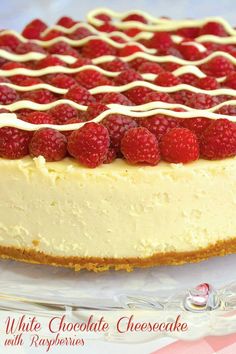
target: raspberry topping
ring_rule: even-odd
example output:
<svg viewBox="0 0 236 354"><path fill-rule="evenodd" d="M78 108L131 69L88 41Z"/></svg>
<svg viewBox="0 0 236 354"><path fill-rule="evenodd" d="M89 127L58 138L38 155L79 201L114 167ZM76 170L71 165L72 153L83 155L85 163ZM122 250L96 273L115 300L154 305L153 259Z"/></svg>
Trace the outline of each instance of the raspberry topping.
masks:
<svg viewBox="0 0 236 354"><path fill-rule="evenodd" d="M69 76L65 74L55 74L51 76L48 81L51 85L61 88L68 89L76 85L76 80Z"/></svg>
<svg viewBox="0 0 236 354"><path fill-rule="evenodd" d="M60 104L50 109L49 113L54 119L56 124L67 124L68 120L79 117L78 116L78 113L76 109L68 104Z"/></svg>
<svg viewBox="0 0 236 354"><path fill-rule="evenodd" d="M180 79L172 74L173 73L167 72L161 72L157 77L154 82L157 85L166 87L175 86L181 83Z"/></svg>
<svg viewBox="0 0 236 354"><path fill-rule="evenodd" d="M158 141L160 141L161 137L170 130L174 128L179 126L179 122L177 119L169 117L162 115L156 115L146 118L140 119L139 124L144 127L148 129L150 132L154 134Z"/></svg>
<svg viewBox="0 0 236 354"><path fill-rule="evenodd" d="M96 117L108 109L106 105L102 103L98 103L96 102L91 104L90 104L87 109L84 116L87 121L94 119Z"/></svg>
<svg viewBox="0 0 236 354"><path fill-rule="evenodd" d="M7 86L1 85L0 88L0 104L5 105L6 105L10 104L14 102L18 99L18 95L15 90Z"/></svg>
<svg viewBox="0 0 236 354"><path fill-rule="evenodd" d="M112 114L103 120L103 124L108 130L110 137L111 145L115 150L117 153L121 151L120 150L121 141L126 131L132 128L138 127L136 121L131 118L124 115L118 114Z"/></svg>
<svg viewBox="0 0 236 354"><path fill-rule="evenodd" d="M65 66L65 63L61 60L59 58L48 55L48 56L43 59L40 60L36 62L35 67L37 69L42 69L51 66Z"/></svg>
<svg viewBox="0 0 236 354"><path fill-rule="evenodd" d="M82 164L90 168L94 168L102 164L105 159L107 155L110 141L108 131L103 125L91 122L85 124L82 128L71 133L71 134L68 138L68 150L70 154Z"/></svg>
<svg viewBox="0 0 236 354"><path fill-rule="evenodd" d="M228 75L228 74L234 70L234 66L233 65L228 59L224 57L219 56L212 59L208 62L202 65L201 67L204 72L208 75L211 76L220 77Z"/></svg>
<svg viewBox="0 0 236 354"><path fill-rule="evenodd" d="M34 124L53 124L55 123L54 118L53 116L47 113L38 111L34 111L36 112L32 112L26 115L24 119L28 122Z"/></svg>
<svg viewBox="0 0 236 354"><path fill-rule="evenodd" d="M40 36L41 34L47 27L45 23L39 19L34 19L36 20L31 21L24 29L22 33L22 34L25 38L32 39L40 39Z"/></svg>
<svg viewBox="0 0 236 354"><path fill-rule="evenodd" d="M67 149L66 146L67 142L66 141L66 137L61 133L56 130L49 128L42 128L35 132L30 142L29 147L30 155L33 157L43 156L46 161L58 161L62 159L66 156Z"/></svg>
<svg viewBox="0 0 236 354"><path fill-rule="evenodd" d="M236 155L236 124L225 119L218 119L211 124L203 133L201 137L200 144L200 148L201 156L210 160L219 159L230 157Z"/></svg>
<svg viewBox="0 0 236 354"><path fill-rule="evenodd" d="M173 163L187 163L199 159L199 146L198 142L197 137L193 132L185 128L178 128L178 127L168 131L162 138L160 144L161 155L164 160Z"/></svg>
<svg viewBox="0 0 236 354"><path fill-rule="evenodd" d="M158 32L154 33L152 38L151 38L149 42L149 46L158 50L158 52L163 53L161 52L165 51L170 48L172 44L172 40L170 34L163 32Z"/></svg>
<svg viewBox="0 0 236 354"><path fill-rule="evenodd" d="M212 122L212 120L204 117L198 117L200 118L195 118L183 119L181 123L181 126L190 130L194 133L195 133L198 138L200 138L202 134L209 126Z"/></svg>
<svg viewBox="0 0 236 354"><path fill-rule="evenodd" d="M224 85L233 89L236 89L236 72L231 72L226 78L224 82Z"/></svg>
<svg viewBox="0 0 236 354"><path fill-rule="evenodd" d="M2 158L11 159L17 159L22 158L28 154L28 146L31 136L32 135L28 132L14 128L6 127L2 127L4 128L0 128L0 155Z"/></svg>
<svg viewBox="0 0 236 354"><path fill-rule="evenodd" d="M90 89L94 87L102 85L103 81L104 83L106 79L107 80L102 74L97 71L90 69L86 70L84 70L78 73L75 78L79 84L87 89Z"/></svg>
<svg viewBox="0 0 236 354"><path fill-rule="evenodd" d="M116 53L114 48L112 47L107 43L100 39L95 39L91 40L83 46L82 51L83 55L88 58L95 58L106 55L115 55Z"/></svg>
<svg viewBox="0 0 236 354"><path fill-rule="evenodd" d="M50 103L54 101L55 99L55 97L53 93L48 90L44 89L38 89L40 90L29 91L22 94L22 99L27 100L29 100L37 103L44 104Z"/></svg>
<svg viewBox="0 0 236 354"><path fill-rule="evenodd" d="M122 71L118 76L114 78L116 85L124 85L135 81L142 80L142 76L134 70L133 69L129 69L129 70Z"/></svg>
<svg viewBox="0 0 236 354"><path fill-rule="evenodd" d="M88 105L91 103L95 102L95 98L91 95L87 89L81 86L77 85L75 86L74 86L65 94L65 98L73 101L79 104L84 105Z"/></svg>
<svg viewBox="0 0 236 354"><path fill-rule="evenodd" d="M157 165L160 160L160 154L157 140L153 134L147 129L143 127L133 128L128 130L124 135L121 142L121 151L128 162L132 163L130 164L142 163L144 162L151 165Z"/></svg>
<svg viewBox="0 0 236 354"><path fill-rule="evenodd" d="M157 74L157 75L161 72L163 72L163 69L159 64L151 62L146 62L142 63L138 68L138 71L141 73L150 73Z"/></svg>
<svg viewBox="0 0 236 354"><path fill-rule="evenodd" d="M107 92L103 97L101 101L101 103L106 104L117 104L129 106L133 105L133 103L124 95L120 93L116 92Z"/></svg>
<svg viewBox="0 0 236 354"><path fill-rule="evenodd" d="M219 88L219 84L215 78L213 77L207 77L200 78L195 81L195 85L200 88L206 90L214 90Z"/></svg>
<svg viewBox="0 0 236 354"><path fill-rule="evenodd" d="M199 36L200 35L210 34L212 35L224 37L228 35L227 34L223 26L217 22L211 21L203 25L203 26L200 30Z"/></svg>
<svg viewBox="0 0 236 354"><path fill-rule="evenodd" d="M127 96L129 100L133 102L137 105L140 105L145 103L146 102L145 99L147 95L153 92L150 88L139 86L132 88L125 92L126 97Z"/></svg>

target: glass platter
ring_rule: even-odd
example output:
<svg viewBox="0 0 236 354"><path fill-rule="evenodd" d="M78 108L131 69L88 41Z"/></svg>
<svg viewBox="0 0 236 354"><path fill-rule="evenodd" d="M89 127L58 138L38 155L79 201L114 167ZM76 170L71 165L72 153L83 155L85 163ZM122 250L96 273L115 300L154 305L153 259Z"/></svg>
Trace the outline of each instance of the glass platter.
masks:
<svg viewBox="0 0 236 354"><path fill-rule="evenodd" d="M128 312L149 320L160 317L162 321L175 318L177 314L181 313L182 318L191 324L191 329L187 334L187 338L197 338L207 335L228 334L236 331L236 283L235 279L236 255L216 258L196 264L177 266L156 267L148 269L138 269L131 273L110 271L102 273L94 273L83 271L76 273L71 270L38 265L33 265L11 261L0 261L0 306L2 310L47 316L57 313L73 314L74 318L81 320L87 318L92 313L95 317L104 312L111 322L119 315ZM147 333L141 337L137 334L122 336L114 331L109 333L109 340L141 341L147 341L157 337L155 333ZM177 338L184 338L185 333L172 333L171 336Z"/></svg>

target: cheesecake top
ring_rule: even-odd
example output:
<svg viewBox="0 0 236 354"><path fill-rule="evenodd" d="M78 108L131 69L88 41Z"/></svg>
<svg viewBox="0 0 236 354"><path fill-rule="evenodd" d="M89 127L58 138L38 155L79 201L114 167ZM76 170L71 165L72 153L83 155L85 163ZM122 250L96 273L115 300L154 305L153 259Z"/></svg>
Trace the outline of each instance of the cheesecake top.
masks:
<svg viewBox="0 0 236 354"><path fill-rule="evenodd" d="M121 158L129 164L157 166L162 161L172 164L186 164L200 159L219 160L236 156L236 99L236 74L235 70L236 58L236 30L223 19L218 17L201 19L176 20L163 17L155 17L142 11L132 11L125 13L120 13L107 9L95 9L88 14L86 22L80 22L68 17L62 17L54 26L49 26L39 19L32 20L19 34L13 30L1 30L0 35L0 157L4 159L21 159L28 155L33 158L42 156L48 162L61 161L69 156L79 163L91 169Z"/></svg>

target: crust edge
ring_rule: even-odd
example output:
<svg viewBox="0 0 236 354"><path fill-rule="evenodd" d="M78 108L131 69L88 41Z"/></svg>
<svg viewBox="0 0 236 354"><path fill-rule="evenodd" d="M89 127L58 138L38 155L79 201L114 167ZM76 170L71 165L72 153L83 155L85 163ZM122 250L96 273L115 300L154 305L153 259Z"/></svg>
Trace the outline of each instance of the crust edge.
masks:
<svg viewBox="0 0 236 354"><path fill-rule="evenodd" d="M75 257L77 256L70 257L54 256L43 253L43 252L32 249L17 248L12 246L8 247L0 245L0 258L5 259L10 259L29 263L40 264L70 268L79 271L83 269L96 272L105 271L110 269L131 271L135 268L153 267L159 265L180 265L186 263L190 263L199 262L215 256L223 256L229 254L236 253L236 237L228 240L220 241L205 248L200 249L196 251L186 252L179 252L157 253L150 257L142 258L109 258L87 257Z"/></svg>

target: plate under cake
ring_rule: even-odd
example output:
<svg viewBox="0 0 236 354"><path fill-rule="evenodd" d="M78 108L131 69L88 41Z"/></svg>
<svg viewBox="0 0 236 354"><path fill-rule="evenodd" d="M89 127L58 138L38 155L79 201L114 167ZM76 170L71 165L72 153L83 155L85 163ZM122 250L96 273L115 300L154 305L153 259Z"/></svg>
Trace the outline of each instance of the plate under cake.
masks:
<svg viewBox="0 0 236 354"><path fill-rule="evenodd" d="M236 121L235 97L236 93L235 50L234 42L236 31L220 18L180 21L154 17L138 11L122 14L99 8L88 15L89 24L76 22L65 16L54 26L48 27L40 20L33 21L19 34L13 31L0 31L0 110L0 257L21 261L97 271L113 268L130 271L134 268L196 262L212 257L236 252Z"/></svg>

